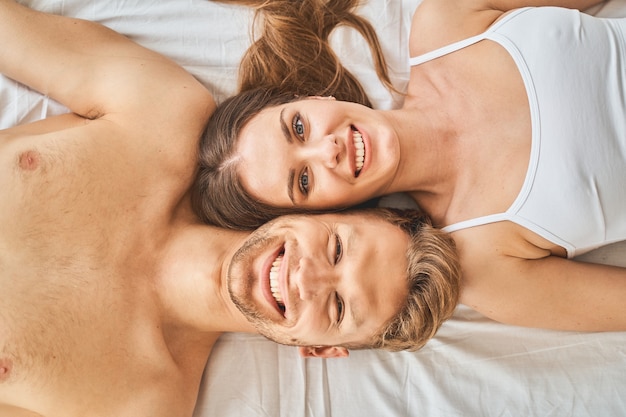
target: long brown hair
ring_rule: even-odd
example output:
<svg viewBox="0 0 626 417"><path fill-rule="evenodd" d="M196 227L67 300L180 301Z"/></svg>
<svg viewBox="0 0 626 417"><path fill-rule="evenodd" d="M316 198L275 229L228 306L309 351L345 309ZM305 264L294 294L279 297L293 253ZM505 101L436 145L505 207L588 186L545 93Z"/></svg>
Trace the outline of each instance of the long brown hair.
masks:
<svg viewBox="0 0 626 417"><path fill-rule="evenodd" d="M332 95L338 99L371 106L370 100L356 78L345 69L329 44L328 38L333 29L342 24L356 29L367 41L371 48L377 73L384 84L393 89L387 73L385 61L375 31L369 22L353 12L359 0L250 0L242 3L256 7L255 24L260 35L247 51L241 63L239 83L240 93L220 104L210 120L200 142L199 159L199 171L192 193L192 200L195 211L203 221L223 227L239 229L252 229L279 215L305 210L278 208L259 202L248 193L240 183L233 154L237 138L248 121L265 108L282 104L312 95Z"/></svg>
<svg viewBox="0 0 626 417"><path fill-rule="evenodd" d="M370 48L376 72L382 83L391 91L395 91L388 75L386 62L374 28L366 19L353 12L359 4L360 0L249 0L236 2L254 7L256 11L251 36L254 40L242 59L239 72L239 91L245 91L257 88L268 88L277 89L303 96L310 95L332 95L339 100L352 101L371 106L369 99L359 82L342 64L329 43L329 36L336 27L343 25L355 29L367 42Z"/></svg>

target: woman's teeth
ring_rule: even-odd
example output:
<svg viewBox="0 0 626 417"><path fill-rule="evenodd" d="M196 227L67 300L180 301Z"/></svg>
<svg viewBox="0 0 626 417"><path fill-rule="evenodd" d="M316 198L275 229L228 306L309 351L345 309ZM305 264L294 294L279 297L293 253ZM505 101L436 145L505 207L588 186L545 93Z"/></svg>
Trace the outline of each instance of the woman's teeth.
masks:
<svg viewBox="0 0 626 417"><path fill-rule="evenodd" d="M274 261L270 270L269 276L270 286L271 291L272 295L276 301L280 309L284 311L283 297L280 292L279 285L279 275L280 267L282 263L283 255L278 255Z"/></svg>
<svg viewBox="0 0 626 417"><path fill-rule="evenodd" d="M355 163L356 167L355 176L358 176L363 167L364 163L364 159L365 151L362 136L359 131L353 130L353 139L355 150L356 148Z"/></svg>

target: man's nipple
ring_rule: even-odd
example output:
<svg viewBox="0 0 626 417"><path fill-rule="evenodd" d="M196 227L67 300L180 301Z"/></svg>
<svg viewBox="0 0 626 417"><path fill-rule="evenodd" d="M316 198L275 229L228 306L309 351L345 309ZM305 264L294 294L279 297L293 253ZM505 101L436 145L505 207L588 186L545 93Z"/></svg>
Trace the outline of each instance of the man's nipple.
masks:
<svg viewBox="0 0 626 417"><path fill-rule="evenodd" d="M4 358L0 358L0 383L4 382L5 381L9 378L11 372L12 366L12 362L8 359Z"/></svg>
<svg viewBox="0 0 626 417"><path fill-rule="evenodd" d="M40 161L40 155L38 151L33 150L29 150L20 154L19 159L19 167L24 170L32 171L38 168Z"/></svg>

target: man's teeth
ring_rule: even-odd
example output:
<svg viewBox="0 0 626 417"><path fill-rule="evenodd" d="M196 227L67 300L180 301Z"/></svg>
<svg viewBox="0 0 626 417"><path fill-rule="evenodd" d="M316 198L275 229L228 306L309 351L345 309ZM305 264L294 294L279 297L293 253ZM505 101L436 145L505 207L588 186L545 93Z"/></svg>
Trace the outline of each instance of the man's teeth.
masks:
<svg viewBox="0 0 626 417"><path fill-rule="evenodd" d="M282 263L283 255L278 255L274 261L270 270L269 277L271 293L280 308L284 310L283 298L280 292L279 285L279 275L280 267Z"/></svg>
<svg viewBox="0 0 626 417"><path fill-rule="evenodd" d="M355 176L359 174L364 164L364 159L365 151L362 136L359 131L353 130L353 140L356 151L355 161L356 169Z"/></svg>

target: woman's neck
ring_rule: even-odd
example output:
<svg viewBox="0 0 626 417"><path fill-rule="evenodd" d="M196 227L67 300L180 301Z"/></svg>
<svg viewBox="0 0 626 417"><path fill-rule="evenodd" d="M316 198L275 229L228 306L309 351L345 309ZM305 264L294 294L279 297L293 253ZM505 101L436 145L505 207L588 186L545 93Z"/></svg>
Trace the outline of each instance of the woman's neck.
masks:
<svg viewBox="0 0 626 417"><path fill-rule="evenodd" d="M424 111L408 101L402 109L390 112L390 117L394 120L400 145L400 164L392 186L394 192L406 192L416 201L420 208L429 214L435 222L443 217L453 193L459 172L459 166L458 137L455 132L447 127L453 125L443 120L441 116L434 112Z"/></svg>

